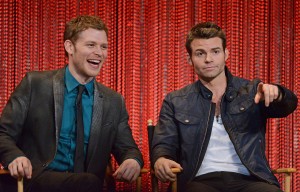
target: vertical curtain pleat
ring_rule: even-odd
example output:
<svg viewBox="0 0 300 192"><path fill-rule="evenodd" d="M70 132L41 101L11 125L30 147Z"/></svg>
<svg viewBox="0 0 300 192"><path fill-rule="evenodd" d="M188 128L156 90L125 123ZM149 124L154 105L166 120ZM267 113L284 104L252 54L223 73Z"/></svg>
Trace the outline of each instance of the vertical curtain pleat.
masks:
<svg viewBox="0 0 300 192"><path fill-rule="evenodd" d="M64 55L63 34L65 24L69 19L82 14L99 15L105 22L109 29L109 46L107 62L103 66L97 80L117 91L124 96L130 118L129 123L132 129L133 136L144 156L146 168L150 168L146 122L150 117L156 124L163 99L167 93L180 88L198 79L188 61L188 56L185 49L185 41L188 30L195 24L202 21L213 21L220 25L225 31L228 39L227 46L230 53L227 65L233 74L248 79L260 78L264 82L269 82L282 84L292 90L298 95L300 90L299 70L300 64L300 0L251 0L247 1L227 0L172 0L112 0L20 0L3 0L0 5L0 71L1 77L0 90L0 114L11 93L21 80L26 72L34 70L38 71L56 69L67 65L67 60ZM271 168L288 167L294 167L300 169L300 156L299 145L300 141L299 108L294 113L286 118L268 120L266 132L266 152ZM300 191L300 172L293 174L292 181L292 191ZM117 183L117 190L129 191L135 188L135 184ZM149 173L143 177L143 191L151 191ZM166 190L167 184L160 184L160 190ZM277 175L281 185L283 182L283 175Z"/></svg>
<svg viewBox="0 0 300 192"><path fill-rule="evenodd" d="M10 18L15 17L16 10L15 9L15 3L11 1L7 1L2 3L0 7L0 27L1 31L0 36L0 44L1 48L0 55L0 68L1 80L0 87L1 89L0 94L0 98L1 112L3 107L6 103L11 93L15 87L15 50L15 41L14 37L16 33L16 29L14 28L16 20Z"/></svg>
<svg viewBox="0 0 300 192"><path fill-rule="evenodd" d="M291 78L292 82L290 83L292 88L298 97L299 101L300 87L300 69L299 71L300 63L300 0L296 0L290 5L293 7L291 11L293 12L293 16L294 17L290 18L293 22L291 29L293 35L292 40L290 40L292 48L292 55L293 61L294 62L290 63L293 76ZM300 191L300 171L299 173L300 165L300 146L299 148L300 142L300 116L299 103L298 108L293 114L291 118L291 124L287 128L291 135L290 148L286 149L291 153L290 158L290 164L297 168L298 172L293 176L292 181L293 188L291 188L295 191Z"/></svg>

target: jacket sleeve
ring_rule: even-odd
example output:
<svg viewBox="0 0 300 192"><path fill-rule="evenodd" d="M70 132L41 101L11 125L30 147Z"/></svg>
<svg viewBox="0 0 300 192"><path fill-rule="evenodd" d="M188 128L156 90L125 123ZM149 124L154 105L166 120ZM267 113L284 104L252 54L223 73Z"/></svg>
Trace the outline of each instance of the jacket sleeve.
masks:
<svg viewBox="0 0 300 192"><path fill-rule="evenodd" d="M164 100L161 109L158 123L155 128L152 141L152 151L151 158L152 166L153 166L158 158L163 157L176 161L177 159L178 145L179 147L178 140L178 135L177 126L175 120L174 108L173 107L170 94L168 94Z"/></svg>
<svg viewBox="0 0 300 192"><path fill-rule="evenodd" d="M28 107L30 99L30 82L27 74L16 88L14 92L11 95L5 107L2 112L0 120L0 156L1 164L5 167L7 167L9 163L19 156L26 156L18 147L18 141L22 134L23 128L24 123L27 115Z"/></svg>
<svg viewBox="0 0 300 192"><path fill-rule="evenodd" d="M265 107L264 104L264 102L261 102L262 107L263 105L264 114L266 114L266 117L269 118L280 118L285 117L292 113L297 107L298 100L296 95L293 92L286 88L280 85L277 85L281 92L282 96L282 97L281 101L277 102L275 101L271 103L269 107Z"/></svg>
<svg viewBox="0 0 300 192"><path fill-rule="evenodd" d="M112 150L112 153L119 164L121 164L124 160L129 159L133 159L137 160L141 167L141 169L144 165L144 162L142 156L142 155L132 135L132 131L128 123L129 116L128 115L125 105L124 99L122 96L121 101L120 118L119 122L117 126L117 132Z"/></svg>

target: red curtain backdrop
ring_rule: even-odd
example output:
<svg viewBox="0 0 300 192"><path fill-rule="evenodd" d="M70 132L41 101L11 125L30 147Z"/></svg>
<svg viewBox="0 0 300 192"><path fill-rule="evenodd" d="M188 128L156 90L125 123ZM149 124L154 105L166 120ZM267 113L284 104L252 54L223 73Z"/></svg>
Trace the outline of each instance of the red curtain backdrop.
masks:
<svg viewBox="0 0 300 192"><path fill-rule="evenodd" d="M300 91L300 0L184 0L102 0L1 0L0 9L0 103L0 114L10 95L27 71L36 70L50 70L65 66L67 61L64 56L63 39L63 34L65 22L78 15L85 14L98 15L107 23L109 30L109 57L97 79L106 85L121 93L125 98L130 117L130 123L135 140L144 155L145 167L149 167L148 145L146 123L149 118L153 119L156 124L163 97L169 92L182 87L197 79L187 61L187 54L184 46L186 34L190 27L201 21L214 21L226 31L230 53L230 57L227 63L233 74L249 79L260 78L265 82L280 83L292 90L298 95ZM300 112L298 108L293 114L283 119L273 119L268 122L267 143L267 156L272 168L287 167L294 167L300 170ZM292 178L292 191L300 191L300 173L296 172ZM151 191L149 173L143 176L143 191ZM127 184L117 183L118 190L133 190L136 186ZM283 182L283 177L278 175L279 181Z"/></svg>

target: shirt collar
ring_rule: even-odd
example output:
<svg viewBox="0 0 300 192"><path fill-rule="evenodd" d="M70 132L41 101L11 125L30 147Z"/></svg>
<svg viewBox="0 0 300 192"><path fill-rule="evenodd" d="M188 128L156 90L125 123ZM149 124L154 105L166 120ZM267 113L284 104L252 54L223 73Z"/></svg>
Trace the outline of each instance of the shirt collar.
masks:
<svg viewBox="0 0 300 192"><path fill-rule="evenodd" d="M80 83L73 77L69 70L69 68L67 65L65 72L65 83L67 90L68 93L72 91L77 88L77 87ZM89 96L91 96L93 94L94 88L94 79L92 80L88 83L84 85L86 89Z"/></svg>

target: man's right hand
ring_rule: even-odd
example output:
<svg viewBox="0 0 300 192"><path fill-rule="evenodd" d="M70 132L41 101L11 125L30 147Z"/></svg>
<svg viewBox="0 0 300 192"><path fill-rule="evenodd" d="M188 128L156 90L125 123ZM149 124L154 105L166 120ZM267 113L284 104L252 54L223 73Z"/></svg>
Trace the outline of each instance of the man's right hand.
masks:
<svg viewBox="0 0 300 192"><path fill-rule="evenodd" d="M171 170L171 168L178 168L182 170L184 170L183 169L180 164L179 164L172 160L163 157L159 157L161 158L158 158L154 165L154 168L155 174L158 179L163 182L172 181L172 182L176 180L176 174L174 174Z"/></svg>
<svg viewBox="0 0 300 192"><path fill-rule="evenodd" d="M8 169L10 172L11 176L16 177L14 178L23 177L27 177L25 178L30 179L32 175L32 167L31 163L29 159L23 156L22 156L15 159L8 165Z"/></svg>

